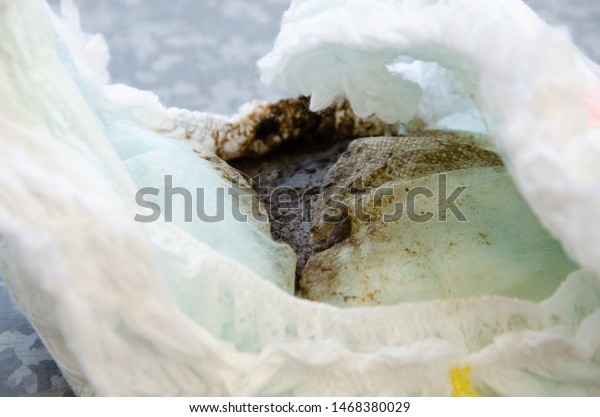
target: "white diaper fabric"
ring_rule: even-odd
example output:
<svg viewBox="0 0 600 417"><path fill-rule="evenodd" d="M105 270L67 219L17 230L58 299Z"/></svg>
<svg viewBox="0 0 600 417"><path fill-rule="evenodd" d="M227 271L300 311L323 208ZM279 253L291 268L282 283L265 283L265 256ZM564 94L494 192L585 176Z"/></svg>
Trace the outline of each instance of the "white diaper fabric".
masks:
<svg viewBox="0 0 600 417"><path fill-rule="evenodd" d="M163 176L172 175L176 186L207 189L207 201L216 201L216 190L227 185L210 164L195 156L195 149L211 150L207 133L227 118L179 109L165 109L151 93L109 84L107 48L101 37L83 34L71 2L64 2L63 17L54 16L46 4L38 0L8 0L0 3L0 200L1 266L16 302L34 326L77 393L85 395L570 395L600 395L600 231L593 218L600 206L600 86L597 67L580 54L563 31L547 27L520 1L305 0L292 2L272 53L259 62L264 80L296 94L311 94L313 109L323 108L336 99L348 97L358 115L376 114L385 120L406 122L417 116L432 126L490 133L519 189L543 223L560 241L583 269L570 275L550 298L538 303L494 295L410 303L387 307L344 309L297 299L287 291L293 277L294 255L288 247L271 241L264 224L227 218L216 225L175 216L173 222L136 223L135 194L140 187L153 186L164 192Z"/></svg>

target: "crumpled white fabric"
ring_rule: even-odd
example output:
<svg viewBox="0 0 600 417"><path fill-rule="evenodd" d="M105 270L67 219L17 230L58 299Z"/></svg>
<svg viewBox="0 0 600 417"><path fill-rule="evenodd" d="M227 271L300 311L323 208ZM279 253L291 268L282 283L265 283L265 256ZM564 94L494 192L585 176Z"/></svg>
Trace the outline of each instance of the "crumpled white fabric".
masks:
<svg viewBox="0 0 600 417"><path fill-rule="evenodd" d="M285 15L274 50L259 62L265 83L275 84L292 93L312 95L311 107L316 110L328 106L334 98L347 96L354 108L364 109L363 114L375 114L391 122L407 122L417 114L433 126L452 115L448 105L464 117L474 105L503 156L523 194L547 227L561 239L569 251L583 266L600 270L600 230L588 226L600 201L598 190L600 171L598 98L600 89L597 66L579 52L564 31L548 27L524 4L518 0L502 2L492 0L478 1L455 0L441 1L406 0L402 1L334 0L330 1L295 1ZM444 68L427 67L431 73L419 80L409 74L404 82L401 74L411 70L396 63L399 57L404 61L432 62ZM426 100L420 101L420 90L406 96L405 83L419 81L429 92ZM463 119L458 128L479 131L476 121ZM382 72L390 65L385 78L364 76L365 70ZM461 90L448 76L448 69L459 82L464 92L460 100ZM357 71L355 62L358 58L361 66ZM389 107L394 99L399 105ZM319 76L302 76L307 73Z"/></svg>
<svg viewBox="0 0 600 417"><path fill-rule="evenodd" d="M105 46L101 38L82 35L73 8L66 7L67 21L52 17L48 6L37 0L10 0L0 3L0 231L3 235L1 265L18 306L27 315L75 389L80 395L461 395L461 385L483 395L600 395L600 236L592 215L600 205L597 140L600 115L597 69L578 52L563 31L548 28L519 1L296 0L286 14L275 48L261 63L264 79L296 93L312 93L315 108L323 107L336 98L347 96L360 114L375 113L387 119L408 120L418 113L432 125L452 115L442 93L423 93L416 83L434 85L442 69L423 79L407 73L408 82L386 70L393 62L435 61L452 72L442 72L452 85L439 91L455 91L464 115L476 108L508 164L518 186L546 226L559 237L584 270L570 275L552 297L540 303L492 296L345 310L296 299L272 283L285 268L286 250L272 246L248 258L242 244L227 249L201 232L203 225L133 222L135 189L163 170L185 168L191 176L214 187L220 185L211 167L193 158L193 147L179 140L190 123L200 130L220 118L162 107L151 94L107 84ZM238 233L249 233L248 245L268 244L256 227L227 223L226 236L235 242ZM457 114L449 124L481 130L476 117ZM458 387L452 376L463 375Z"/></svg>

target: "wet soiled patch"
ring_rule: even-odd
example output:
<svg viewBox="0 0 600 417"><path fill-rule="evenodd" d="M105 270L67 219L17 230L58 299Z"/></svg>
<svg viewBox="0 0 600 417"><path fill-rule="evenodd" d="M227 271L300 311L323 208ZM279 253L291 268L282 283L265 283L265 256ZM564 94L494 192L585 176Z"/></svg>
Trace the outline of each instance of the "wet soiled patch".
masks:
<svg viewBox="0 0 600 417"><path fill-rule="evenodd" d="M215 145L216 155L226 160L231 160L236 158L260 156L280 147L285 143L300 141L305 144L328 142L335 142L355 138L389 134L395 130L394 126L386 124L374 116L363 119L356 117L347 101L342 101L325 110L318 112L313 112L309 110L310 100L307 96L298 98L281 100L274 103L259 103L254 106L251 111L240 118L214 130L211 135Z"/></svg>
<svg viewBox="0 0 600 417"><path fill-rule="evenodd" d="M262 203L268 211L272 237L276 240L288 243L293 248L297 255L296 277L298 281L310 253L311 220L310 216L320 196L324 177L347 147L348 140L336 143L314 143L308 146L304 143L291 144L261 158L251 158L231 161L232 165L247 176Z"/></svg>
<svg viewBox="0 0 600 417"><path fill-rule="evenodd" d="M299 142L258 159L247 159L233 162L234 166L252 178L252 184L268 211L273 238L290 244L297 253L297 294L304 298L342 306L383 305L447 298L488 295L499 295L539 301L552 294L564 279L576 266L567 258L559 244L545 231L516 190L498 155L482 146L480 138L456 132L416 132L404 137L375 137L319 144ZM465 223L450 211L440 218L439 203L440 183L439 174L444 174L447 195L461 186L467 191L455 204L467 217ZM432 196L416 200L413 217L408 216L406 203L416 189L431 190ZM394 218L399 202L404 211ZM420 221L428 212L433 216L427 221Z"/></svg>

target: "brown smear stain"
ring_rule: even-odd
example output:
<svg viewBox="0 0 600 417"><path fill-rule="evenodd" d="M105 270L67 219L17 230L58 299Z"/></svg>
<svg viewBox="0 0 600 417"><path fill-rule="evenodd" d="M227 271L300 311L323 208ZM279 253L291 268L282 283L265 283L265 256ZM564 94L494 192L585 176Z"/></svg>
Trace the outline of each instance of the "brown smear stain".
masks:
<svg viewBox="0 0 600 417"><path fill-rule="evenodd" d="M360 237L353 235L356 217L348 201L357 196L368 195L386 182L419 177L471 167L502 166L502 161L498 155L479 146L476 140L466 134L434 131L424 132L417 122L405 127L411 136L390 137L398 131L398 126L387 125L375 117L360 119L355 116L347 102L341 102L324 111L316 113L309 110L309 98L301 97L256 106L251 113L213 133L217 156L228 160L233 167L245 174L267 211L273 239L290 244L297 254L296 287L298 295L313 300L313 288L320 288L318 292L332 294L337 291L333 285L340 267L336 254L345 246L360 244ZM332 186L348 190L339 200L339 207L323 204L323 192ZM370 230L376 233L382 226L381 210L367 205L364 212L373 215ZM292 204L303 208L297 216L276 198L286 191ZM366 294L363 301L375 302L378 297L374 294ZM405 248L408 256L420 256L413 248ZM340 294L344 299L357 301L353 295ZM329 216L329 221L323 221L324 216Z"/></svg>
<svg viewBox="0 0 600 417"><path fill-rule="evenodd" d="M313 113L309 108L310 100L307 96L294 99L286 99L273 103L259 104L251 113L234 123L230 123L212 134L215 142L218 156L228 160L230 164L248 177L269 215L272 237L276 240L288 243L297 253L296 277L298 281L307 259L313 251L309 244L311 232L310 214L316 205L322 190L323 178L345 150L351 140L356 138L389 134L397 131L398 126L386 124L375 117L361 119L355 116L348 102L342 101L323 111ZM337 222L332 224L332 238L319 243L320 251L330 247L350 234L350 222ZM293 202L302 209L300 213L288 213L278 199L286 192ZM290 214L285 222L280 218ZM227 145L234 142L237 147Z"/></svg>
<svg viewBox="0 0 600 417"><path fill-rule="evenodd" d="M363 213L370 215L369 232L374 233L384 229L383 208L374 208L373 203L377 188L390 182L425 177L438 173L444 173L462 169L478 167L495 167L502 166L502 161L497 154L473 144L461 142L456 135L449 135L442 132L427 132L427 135L404 137L379 137L363 138L352 141L345 152L341 155L325 176L322 185L323 189L335 187L346 191L339 200L349 209L347 217L352 225L357 223L357 228L340 228L340 223L331 223L323 220L333 208L321 198L311 214L311 232L309 244L309 256L300 278L299 284L305 297L317 300L329 291L320 278L320 285L315 285L315 277L324 276L331 278L332 272L323 273L323 265L335 264L344 248L361 242L360 237L355 235L356 231L361 229L355 210L359 204ZM419 252L411 248L406 248L405 254L412 257L420 256ZM345 303L355 303L359 299L345 295L343 299ZM357 196L363 197L356 201Z"/></svg>
<svg viewBox="0 0 600 417"><path fill-rule="evenodd" d="M300 140L304 143L315 142L332 142L354 138L384 135L393 133L398 127L386 124L376 117L371 117L363 119L356 117L347 100L336 103L329 108L319 112L310 111L310 98L302 96L296 99L286 99L271 103L262 103L255 107L251 112L235 122L228 123L225 127L213 131L212 135L216 148L216 155L226 160L244 157L260 156L281 146L285 143Z"/></svg>

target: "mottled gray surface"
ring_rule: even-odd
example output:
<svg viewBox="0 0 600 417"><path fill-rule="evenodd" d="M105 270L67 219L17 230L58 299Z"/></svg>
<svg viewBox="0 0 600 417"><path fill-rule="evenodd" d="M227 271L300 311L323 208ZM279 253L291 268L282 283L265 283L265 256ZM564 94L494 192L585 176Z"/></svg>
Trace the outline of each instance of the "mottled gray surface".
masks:
<svg viewBox="0 0 600 417"><path fill-rule="evenodd" d="M280 17L289 5L289 0L168 0L74 0L81 10L83 27L88 31L104 33L111 49L110 69L114 82L120 82L157 93L165 105L222 113L233 113L240 105L252 99L275 99L282 96L279 91L265 87L260 83L255 63L259 58L268 52L278 31ZM582 49L596 60L600 59L600 0L581 0L569 3L559 0L530 0L526 2L547 21L556 25L565 24L574 31L574 37ZM50 4L58 4L60 0L51 0Z"/></svg>
<svg viewBox="0 0 600 417"><path fill-rule="evenodd" d="M82 25L86 31L103 33L111 49L111 59L110 70L113 82L119 82L157 93L165 105L221 113L231 113L241 105L253 99L275 99L281 97L280 93L261 84L255 64L258 59L269 51L278 32L280 17L290 4L288 0L75 0L81 11ZM50 0L50 4L58 4L60 0Z"/></svg>
<svg viewBox="0 0 600 417"><path fill-rule="evenodd" d="M220 113L232 113L243 103L253 98L272 99L280 97L281 93L260 85L254 62L268 51L277 32L280 16L289 4L287 0L75 0L81 11L82 25L86 31L104 33L113 54L110 66L113 82L118 82L157 92L164 104ZM9 299L7 290L0 276L0 396L33 395L63 395L69 391L59 371L26 319L16 311ZM551 24L565 24L572 30L576 43L595 60L600 60L600 0L581 0L574 2L559 0L528 0L529 4ZM54 7L60 0L49 0Z"/></svg>
<svg viewBox="0 0 600 417"><path fill-rule="evenodd" d="M571 2L563 0L525 0L525 2L541 16L544 20L552 25L559 26L566 26L571 32L575 43L590 57L598 63L600 60L600 1L596 0L576 0Z"/></svg>
<svg viewBox="0 0 600 417"><path fill-rule="evenodd" d="M62 377L59 369L26 319L15 309L10 300L7 288L0 275L0 396L49 395L64 395L69 393L67 384Z"/></svg>

